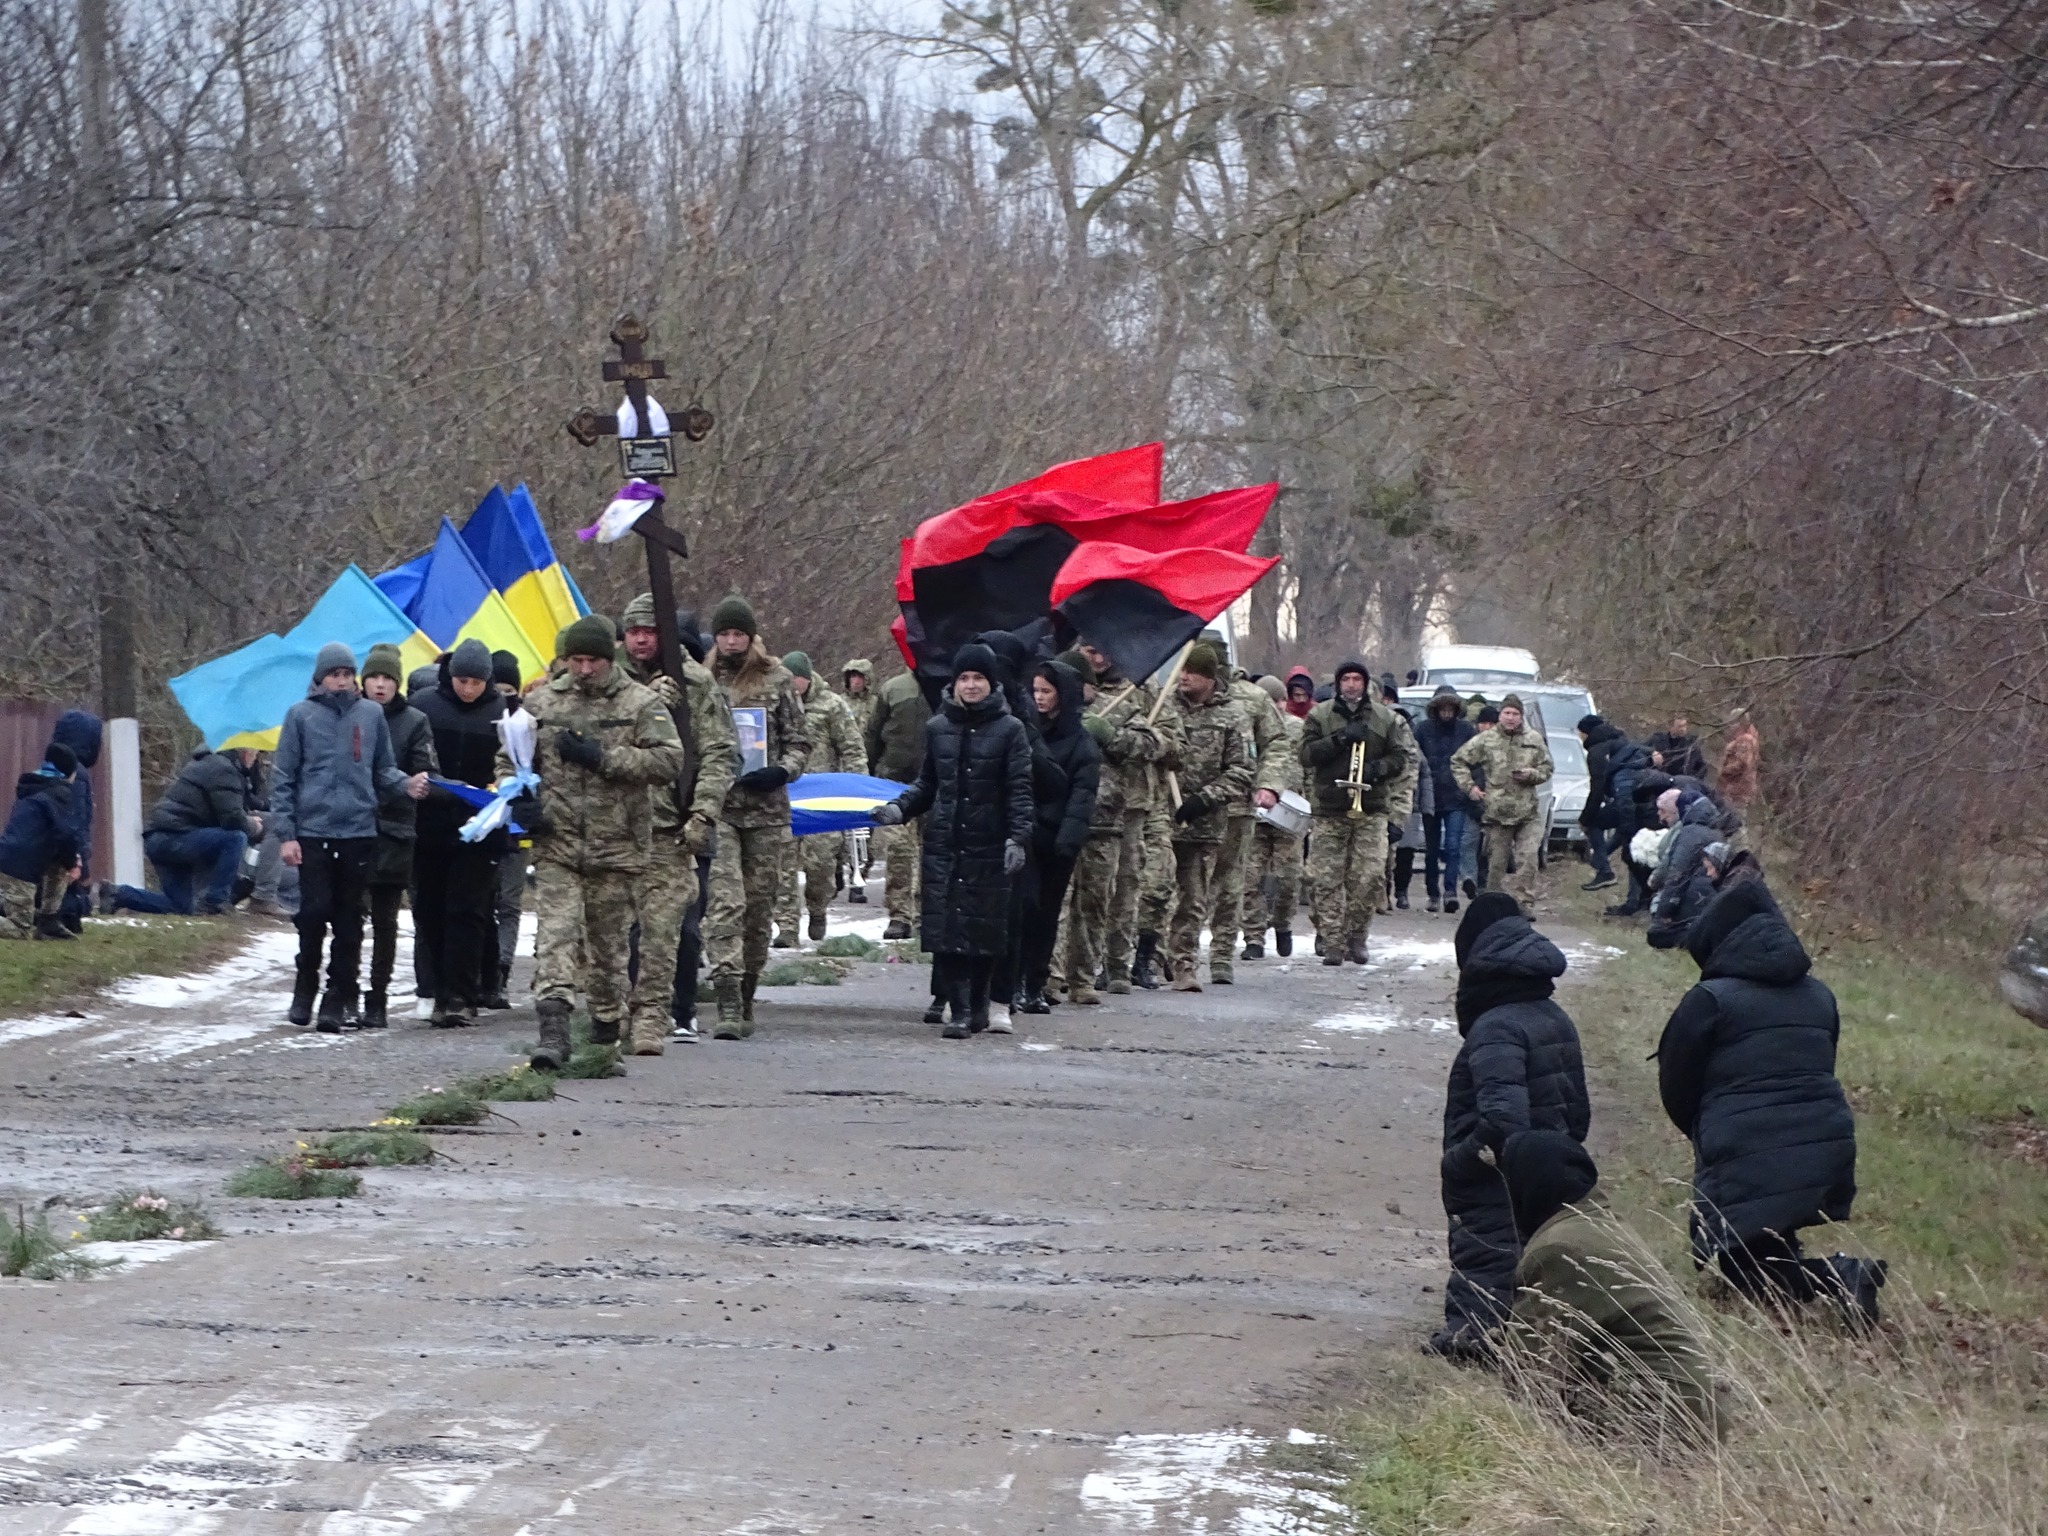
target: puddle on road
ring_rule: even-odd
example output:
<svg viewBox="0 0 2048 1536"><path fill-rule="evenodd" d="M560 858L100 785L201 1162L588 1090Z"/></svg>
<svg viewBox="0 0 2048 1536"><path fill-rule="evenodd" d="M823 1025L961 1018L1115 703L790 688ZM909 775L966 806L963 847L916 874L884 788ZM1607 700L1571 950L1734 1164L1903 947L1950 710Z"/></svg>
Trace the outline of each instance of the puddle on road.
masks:
<svg viewBox="0 0 2048 1536"><path fill-rule="evenodd" d="M1083 1511L1110 1530L1229 1533L1233 1536L1279 1536L1336 1531L1347 1512L1326 1494L1260 1464L1266 1442L1245 1432L1121 1435L1107 1447L1107 1467L1085 1476L1080 1493ZM1289 1432L1289 1443L1312 1444L1316 1438L1298 1430Z"/></svg>

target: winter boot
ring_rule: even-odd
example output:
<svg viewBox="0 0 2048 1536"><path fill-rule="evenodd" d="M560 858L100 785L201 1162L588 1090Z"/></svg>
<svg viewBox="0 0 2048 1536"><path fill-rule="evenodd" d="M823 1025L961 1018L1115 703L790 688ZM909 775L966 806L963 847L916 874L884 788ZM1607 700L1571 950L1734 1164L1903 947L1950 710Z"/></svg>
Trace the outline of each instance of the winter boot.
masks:
<svg viewBox="0 0 2048 1536"><path fill-rule="evenodd" d="M1131 978L1127 975L1113 974L1107 978L1102 990L1108 994L1122 996L1131 994L1133 985Z"/></svg>
<svg viewBox="0 0 2048 1536"><path fill-rule="evenodd" d="M946 1005L945 998L938 996L933 996L930 1005L924 1013L922 1021L929 1025L941 1024L945 1021Z"/></svg>
<svg viewBox="0 0 2048 1536"><path fill-rule="evenodd" d="M798 947L798 942L791 932L778 929L771 941L770 949L786 949Z"/></svg>
<svg viewBox="0 0 2048 1536"><path fill-rule="evenodd" d="M1216 951L1212 950L1212 961L1210 969L1210 981L1212 985L1234 985L1234 969L1230 962L1228 950L1223 949L1219 963Z"/></svg>
<svg viewBox="0 0 2048 1536"><path fill-rule="evenodd" d="M354 1030L362 1028L362 1016L359 996L352 992L343 999L343 1028Z"/></svg>
<svg viewBox="0 0 2048 1536"><path fill-rule="evenodd" d="M500 1011L509 1009L512 1005L508 993L511 966L508 962L499 965L496 987L481 1000L479 1007L486 1010Z"/></svg>
<svg viewBox="0 0 2048 1536"><path fill-rule="evenodd" d="M330 986L321 996L315 1018L315 1031L325 1034L339 1034L342 1030L345 1013L345 1000Z"/></svg>
<svg viewBox="0 0 2048 1536"><path fill-rule="evenodd" d="M1069 992L1068 1002L1076 1006L1099 1005L1100 998L1095 986L1084 982L1076 984Z"/></svg>
<svg viewBox="0 0 2048 1536"><path fill-rule="evenodd" d="M855 883L848 895L848 899L851 903L860 904L867 904L867 898L863 883Z"/></svg>
<svg viewBox="0 0 2048 1536"><path fill-rule="evenodd" d="M1801 1266L1811 1276L1816 1295L1836 1306L1848 1327L1858 1331L1873 1331L1879 1324L1878 1292L1889 1278L1887 1261L1860 1258L1838 1253L1819 1260L1804 1259Z"/></svg>
<svg viewBox="0 0 2048 1536"><path fill-rule="evenodd" d="M1437 895L1432 894L1427 899L1425 911L1433 914L1439 912L1441 904L1440 899Z"/></svg>
<svg viewBox="0 0 2048 1536"><path fill-rule="evenodd" d="M970 1029L976 1033L985 1031L998 1034L1014 1034L1013 1011L992 1002L981 1011L970 1013Z"/></svg>
<svg viewBox="0 0 2048 1536"><path fill-rule="evenodd" d="M1042 985L1028 988L1020 1001L1016 1004L1016 1011L1028 1014L1043 1015L1051 1013L1051 1007Z"/></svg>
<svg viewBox="0 0 2048 1536"><path fill-rule="evenodd" d="M1337 967L1343 965L1344 953L1341 945L1334 942L1327 942L1319 931L1316 941L1316 952L1321 958L1321 963L1327 967Z"/></svg>
<svg viewBox="0 0 2048 1536"><path fill-rule="evenodd" d="M1292 936L1290 928L1276 928L1274 932L1274 948L1277 955L1283 958L1290 957L1292 952Z"/></svg>
<svg viewBox="0 0 2048 1536"><path fill-rule="evenodd" d="M1405 892L1396 893L1394 901L1394 909L1406 911L1410 909L1410 903Z"/></svg>
<svg viewBox="0 0 2048 1536"><path fill-rule="evenodd" d="M814 913L809 916L808 930L810 939L815 942L823 940L827 934L827 919L825 915L820 913Z"/></svg>
<svg viewBox="0 0 2048 1536"><path fill-rule="evenodd" d="M759 973L744 973L741 984L742 1011L746 1034L751 1035L755 1021L755 1010L756 992L759 982Z"/></svg>
<svg viewBox="0 0 2048 1536"><path fill-rule="evenodd" d="M1447 914L1456 914L1460 908L1459 899L1454 895L1448 895L1444 898L1443 911Z"/></svg>
<svg viewBox="0 0 2048 1536"><path fill-rule="evenodd" d="M593 1019L590 1037L590 1044L602 1046L617 1046L621 1039L620 1024L615 1020L601 1020Z"/></svg>
<svg viewBox="0 0 2048 1536"><path fill-rule="evenodd" d="M33 926L33 937L38 940L53 940L62 941L74 939L78 936L65 926L60 916L54 913L37 916Z"/></svg>
<svg viewBox="0 0 2048 1536"><path fill-rule="evenodd" d="M745 1038L747 1031L744 1015L740 977L725 977L715 980L717 1023L712 1038L719 1040L737 1040Z"/></svg>
<svg viewBox="0 0 2048 1536"><path fill-rule="evenodd" d="M1172 975L1171 990L1177 992L1201 992L1203 988L1197 977L1197 962L1191 959L1181 963L1168 963Z"/></svg>
<svg viewBox="0 0 2048 1536"><path fill-rule="evenodd" d="M314 1003L318 988L317 978L311 980L301 976L296 978L293 996L288 1012L288 1022L295 1026L304 1027L312 1024Z"/></svg>
<svg viewBox="0 0 2048 1536"><path fill-rule="evenodd" d="M1345 957L1353 964L1363 966L1369 964L1367 935L1363 933L1353 933L1347 940Z"/></svg>
<svg viewBox="0 0 2048 1536"><path fill-rule="evenodd" d="M891 918L886 927L882 936L885 941L900 941L909 939L912 935L911 926L908 921L900 918Z"/></svg>
<svg viewBox="0 0 2048 1536"><path fill-rule="evenodd" d="M1156 932L1144 932L1139 935L1138 946L1134 957L1131 980L1134 985L1149 990L1156 990L1163 984L1155 969L1159 936Z"/></svg>
<svg viewBox="0 0 2048 1536"><path fill-rule="evenodd" d="M534 1071L555 1072L567 1065L572 1053L570 1026L570 1004L566 999L546 998L537 1004L539 1042L530 1059L530 1066Z"/></svg>
<svg viewBox="0 0 2048 1536"><path fill-rule="evenodd" d="M1253 939L1244 944L1240 958L1250 960L1256 960L1263 959L1265 953L1262 939Z"/></svg>
<svg viewBox="0 0 2048 1536"><path fill-rule="evenodd" d="M946 992L934 997L935 1008L942 1009L947 1015L941 1030L942 1039L967 1039L971 1033L971 986L964 978L950 982ZM986 1013L984 1008L983 1019L985 1027Z"/></svg>
<svg viewBox="0 0 2048 1536"><path fill-rule="evenodd" d="M1326 958L1326 946L1324 938L1320 930L1318 930L1313 941L1313 952L1319 958Z"/></svg>
<svg viewBox="0 0 2048 1536"><path fill-rule="evenodd" d="M388 1028L388 1006L387 995L381 991L372 991L365 997L361 1023L362 1029L379 1030Z"/></svg>

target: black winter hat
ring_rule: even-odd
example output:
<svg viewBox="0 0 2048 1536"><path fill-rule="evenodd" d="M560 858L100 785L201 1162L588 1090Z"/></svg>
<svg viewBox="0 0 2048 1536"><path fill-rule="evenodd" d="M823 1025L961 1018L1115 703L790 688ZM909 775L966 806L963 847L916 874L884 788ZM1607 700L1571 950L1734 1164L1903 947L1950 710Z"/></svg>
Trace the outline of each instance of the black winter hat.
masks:
<svg viewBox="0 0 2048 1536"><path fill-rule="evenodd" d="M1753 916L1768 914L1782 918L1782 912L1762 879L1739 881L1726 885L1692 924L1686 935L1686 949L1703 969L1722 942L1739 926Z"/></svg>
<svg viewBox="0 0 2048 1536"><path fill-rule="evenodd" d="M1545 1129L1519 1131L1507 1138L1498 1156L1498 1165L1507 1187L1516 1229L1524 1244L1565 1206L1583 1200L1597 1186L1597 1165L1582 1145L1566 1133Z"/></svg>
<svg viewBox="0 0 2048 1536"><path fill-rule="evenodd" d="M994 686L1000 683L997 658L992 648L977 641L962 646L955 654L953 660L953 673L955 677L965 672L974 672L984 677Z"/></svg>
<svg viewBox="0 0 2048 1536"><path fill-rule="evenodd" d="M490 650L483 642L472 637L461 640L450 655L449 677L488 682L492 679L493 664Z"/></svg>
<svg viewBox="0 0 2048 1536"><path fill-rule="evenodd" d="M60 743L52 742L47 746L43 759L46 764L57 769L64 777L70 777L76 773L78 765L76 756L72 749Z"/></svg>
<svg viewBox="0 0 2048 1536"><path fill-rule="evenodd" d="M1588 713L1579 719L1575 728L1579 733L1590 733L1606 723L1603 717L1596 713Z"/></svg>
<svg viewBox="0 0 2048 1536"><path fill-rule="evenodd" d="M1483 933L1499 922L1524 915L1516 901L1503 891L1483 891L1473 898L1460 921L1454 937L1455 962L1461 970L1466 964L1472 950Z"/></svg>
<svg viewBox="0 0 2048 1536"><path fill-rule="evenodd" d="M679 640L682 647L694 660L701 664L704 660L707 649L697 616L693 610L679 609L676 616Z"/></svg>
<svg viewBox="0 0 2048 1536"><path fill-rule="evenodd" d="M1488 724L1497 723L1500 717L1499 710L1490 704L1481 708L1476 717L1476 724Z"/></svg>
<svg viewBox="0 0 2048 1536"><path fill-rule="evenodd" d="M1339 682L1346 674L1355 673L1371 685L1372 679L1366 664L1362 660L1355 658L1349 658L1338 664L1333 674L1333 684Z"/></svg>
<svg viewBox="0 0 2048 1536"><path fill-rule="evenodd" d="M498 686L508 686L516 690L520 688L523 682L519 660L516 654L506 650L496 650L491 654L492 668L491 682Z"/></svg>

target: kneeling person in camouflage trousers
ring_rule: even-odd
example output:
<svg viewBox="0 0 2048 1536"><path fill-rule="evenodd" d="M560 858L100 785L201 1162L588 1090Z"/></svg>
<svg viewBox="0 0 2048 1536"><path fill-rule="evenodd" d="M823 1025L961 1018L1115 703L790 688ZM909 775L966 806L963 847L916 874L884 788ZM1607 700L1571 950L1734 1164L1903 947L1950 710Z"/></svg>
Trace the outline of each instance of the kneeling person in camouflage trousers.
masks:
<svg viewBox="0 0 2048 1536"><path fill-rule="evenodd" d="M531 1061L536 1070L556 1070L569 1059L571 1000L580 986L589 1003L595 1043L617 1043L628 1002L628 937L636 915L636 882L649 871L653 859L651 786L671 784L684 769L684 753L673 719L660 698L615 665L616 648L610 620L591 614L567 627L562 636L563 673L527 697L526 706L537 721L534 767L541 780L535 841L537 933L535 982L540 1041ZM513 771L502 751L497 766L500 777Z"/></svg>

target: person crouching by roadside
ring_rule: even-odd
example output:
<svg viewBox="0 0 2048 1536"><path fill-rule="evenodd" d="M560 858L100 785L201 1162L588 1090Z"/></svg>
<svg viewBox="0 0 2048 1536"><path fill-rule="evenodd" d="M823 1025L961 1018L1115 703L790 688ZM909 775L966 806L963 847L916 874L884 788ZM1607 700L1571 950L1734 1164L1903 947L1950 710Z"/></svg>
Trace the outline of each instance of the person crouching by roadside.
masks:
<svg viewBox="0 0 2048 1536"><path fill-rule="evenodd" d="M210 750L201 746L187 760L155 806L144 837L144 849L157 873L160 892L102 883L98 901L103 914L126 910L152 914L219 915L228 911L247 845L265 836L262 820L251 811L249 769L257 755L253 749Z"/></svg>
<svg viewBox="0 0 2048 1536"><path fill-rule="evenodd" d="M397 765L383 709L357 691L355 655L347 645L333 641L319 649L308 695L286 712L273 765L271 807L284 862L300 872L299 945L294 991L287 1018L299 1027L314 1022L314 999L319 997L317 1031L337 1034L357 1001L364 905L377 836L376 812L382 801L425 798L429 781L424 771L407 776ZM325 991L320 988L321 952L332 930Z"/></svg>
<svg viewBox="0 0 2048 1536"><path fill-rule="evenodd" d="M1520 1245L1508 1194L1494 1160L1511 1135L1534 1129L1560 1132L1582 1143L1590 1126L1590 1106L1578 1033L1570 1016L1551 999L1556 979L1568 968L1564 956L1503 892L1481 892L1462 916L1453 944L1459 972L1455 1011L1462 1042L1447 1084L1440 1172L1452 1274L1445 1288L1445 1321L1424 1350L1456 1361L1483 1362L1493 1358L1495 1337L1511 1311Z"/></svg>
<svg viewBox="0 0 2048 1536"><path fill-rule="evenodd" d="M1025 867L1035 817L1030 740L994 684L999 664L991 647L977 642L962 646L953 659L954 682L927 726L925 750L917 782L871 814L878 825L893 826L925 816L921 844L921 944L933 957L932 994L951 1010L941 1036L959 1040L989 1027L991 977L1009 946L1010 885Z"/></svg>
<svg viewBox="0 0 2048 1536"><path fill-rule="evenodd" d="M64 925L59 911L64 893L81 867L70 798L78 761L70 749L53 741L38 768L18 778L16 800L0 838L0 936L63 941L77 937Z"/></svg>
<svg viewBox="0 0 2048 1536"><path fill-rule="evenodd" d="M370 980L361 1015L362 1027L380 1029L388 1026L388 992L395 965L399 909L414 878L418 807L409 796L380 800L376 815L377 837L367 887L371 932ZM373 647L363 663L361 675L363 695L383 711L397 767L405 775L439 773L433 734L426 715L400 695L403 662L396 646L384 644ZM414 943L421 943L422 913L414 908Z"/></svg>

